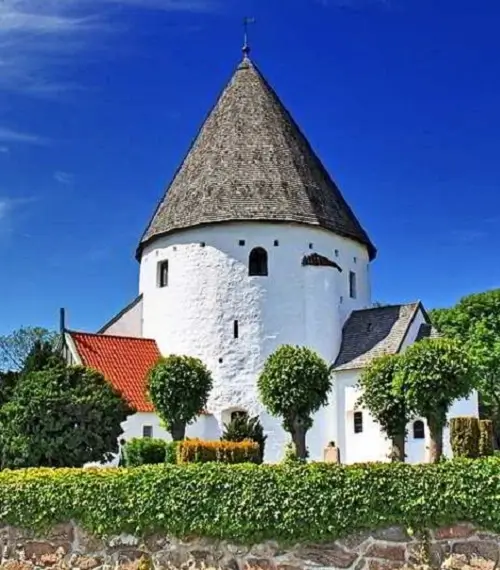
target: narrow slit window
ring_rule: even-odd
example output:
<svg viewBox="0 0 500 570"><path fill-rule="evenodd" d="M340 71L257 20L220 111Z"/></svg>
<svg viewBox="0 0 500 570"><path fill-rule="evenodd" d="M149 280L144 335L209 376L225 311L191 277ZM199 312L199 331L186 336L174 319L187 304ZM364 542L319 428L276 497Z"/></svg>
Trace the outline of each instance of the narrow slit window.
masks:
<svg viewBox="0 0 500 570"><path fill-rule="evenodd" d="M353 417L354 423L354 434L358 434L363 432L363 416L362 412L355 412Z"/></svg>
<svg viewBox="0 0 500 570"><path fill-rule="evenodd" d="M425 439L425 426L423 421L421 420L416 420L413 424L413 435L414 439Z"/></svg>
<svg viewBox="0 0 500 570"><path fill-rule="evenodd" d="M350 298L355 299L356 299L357 295L356 273L350 270L349 275L349 292Z"/></svg>
<svg viewBox="0 0 500 570"><path fill-rule="evenodd" d="M161 288L167 287L168 285L169 263L168 260L166 260L158 263L158 286Z"/></svg>
<svg viewBox="0 0 500 570"><path fill-rule="evenodd" d="M239 324L238 320L234 320L233 327L234 338L237 339L239 338Z"/></svg>
<svg viewBox="0 0 500 570"><path fill-rule="evenodd" d="M143 428L143 437L146 438L152 438L153 434L153 427L150 425L144 425Z"/></svg>
<svg viewBox="0 0 500 570"><path fill-rule="evenodd" d="M267 252L264 248L258 247L253 249L250 253L249 258L249 276L268 276L268 257Z"/></svg>

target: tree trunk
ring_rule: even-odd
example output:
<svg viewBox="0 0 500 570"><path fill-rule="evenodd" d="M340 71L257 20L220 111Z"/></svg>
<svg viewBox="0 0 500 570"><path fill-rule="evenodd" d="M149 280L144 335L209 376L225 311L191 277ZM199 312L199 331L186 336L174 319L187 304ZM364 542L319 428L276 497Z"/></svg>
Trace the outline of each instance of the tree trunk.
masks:
<svg viewBox="0 0 500 570"><path fill-rule="evenodd" d="M306 438L307 429L300 420L293 421L293 429L291 434L293 443L294 443L296 454L298 458L303 460L307 459L307 455Z"/></svg>
<svg viewBox="0 0 500 570"><path fill-rule="evenodd" d="M179 422L172 425L171 428L170 432L173 440L176 441L181 441L185 439L186 425L187 424L183 423Z"/></svg>
<svg viewBox="0 0 500 570"><path fill-rule="evenodd" d="M391 462L405 462L405 441L406 437L405 434L400 434L392 438Z"/></svg>
<svg viewBox="0 0 500 570"><path fill-rule="evenodd" d="M443 430L446 420L434 418L427 418L427 421L429 429L429 442L427 458L427 463L438 463L442 457L443 449Z"/></svg>

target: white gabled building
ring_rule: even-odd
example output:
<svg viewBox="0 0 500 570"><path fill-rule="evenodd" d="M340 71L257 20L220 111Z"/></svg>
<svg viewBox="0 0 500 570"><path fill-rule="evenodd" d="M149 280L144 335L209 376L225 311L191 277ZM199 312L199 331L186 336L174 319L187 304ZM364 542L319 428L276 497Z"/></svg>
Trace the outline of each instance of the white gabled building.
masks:
<svg viewBox="0 0 500 570"><path fill-rule="evenodd" d="M311 459L320 460L327 443L335 440L345 463L386 459L389 444L366 412L355 410L356 386L360 371L375 355L399 352L418 339L434 333L421 303L371 308L370 263L376 256L375 247L296 123L246 53L205 122L147 226L136 253L140 268L138 298L95 335L67 332L68 345L74 359L99 369L134 403L140 402L130 391L144 389L145 369L154 362L154 355L183 354L199 357L213 372L214 387L205 413L187 434L216 439L233 412L243 411L260 416L268 436L266 460L279 461L288 440L278 420L269 416L260 403L255 383L267 357L282 344L305 345L317 351L325 360L336 365L335 381L328 406L318 413L307 439ZM166 436L143 395L137 414L125 424L125 438L140 435ZM156 347L142 360L143 366L127 381L127 371L108 367L115 346L126 360L138 361L145 345ZM425 426L418 422L409 426L409 461L423 460L425 445ZM453 413L478 415L477 396L456 404ZM92 351L83 346L92 341Z"/></svg>

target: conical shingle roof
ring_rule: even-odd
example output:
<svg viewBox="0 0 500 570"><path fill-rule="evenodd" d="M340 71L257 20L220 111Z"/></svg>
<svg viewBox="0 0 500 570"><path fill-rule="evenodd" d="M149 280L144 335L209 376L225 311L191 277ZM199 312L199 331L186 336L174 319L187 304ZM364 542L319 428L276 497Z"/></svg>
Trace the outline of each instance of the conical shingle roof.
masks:
<svg viewBox="0 0 500 570"><path fill-rule="evenodd" d="M376 249L303 134L276 94L250 59L245 57L210 113L152 218L141 240L137 253L139 258L143 246L155 238L176 231L206 224L240 221L290 222L318 226L367 245L371 259L375 257Z"/></svg>

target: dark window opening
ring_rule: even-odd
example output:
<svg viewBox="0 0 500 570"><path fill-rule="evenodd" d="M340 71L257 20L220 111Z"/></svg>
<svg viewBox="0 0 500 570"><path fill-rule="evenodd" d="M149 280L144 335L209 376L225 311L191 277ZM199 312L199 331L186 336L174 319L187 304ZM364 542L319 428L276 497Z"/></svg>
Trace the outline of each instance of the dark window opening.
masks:
<svg viewBox="0 0 500 570"><path fill-rule="evenodd" d="M268 256L266 250L260 247L258 247L253 249L250 253L249 260L249 276L268 276Z"/></svg>
<svg viewBox="0 0 500 570"><path fill-rule="evenodd" d="M275 247L279 246L279 242L278 240L274 240L274 245Z"/></svg>
<svg viewBox="0 0 500 570"><path fill-rule="evenodd" d="M339 257L339 250L337 249L335 249L335 257Z"/></svg>
<svg viewBox="0 0 500 570"><path fill-rule="evenodd" d="M314 245L313 243L309 243L309 249L313 249Z"/></svg>
<svg viewBox="0 0 500 570"><path fill-rule="evenodd" d="M425 426L423 421L421 420L416 420L413 424L413 435L414 439L425 439Z"/></svg>
<svg viewBox="0 0 500 570"><path fill-rule="evenodd" d="M363 431L363 416L362 412L355 412L354 415L354 432L355 434L362 433Z"/></svg>
<svg viewBox="0 0 500 570"><path fill-rule="evenodd" d="M357 263L357 257L354 257L353 259L354 263Z"/></svg>
<svg viewBox="0 0 500 570"><path fill-rule="evenodd" d="M143 428L143 437L146 438L152 438L153 434L153 427L149 425L144 425Z"/></svg>
<svg viewBox="0 0 500 570"><path fill-rule="evenodd" d="M200 245L201 247L205 247L206 245L206 243L205 242L201 242Z"/></svg>
<svg viewBox="0 0 500 570"><path fill-rule="evenodd" d="M219 358L218 362L221 364L223 363L223 358Z"/></svg>
<svg viewBox="0 0 500 570"><path fill-rule="evenodd" d="M238 320L234 320L233 327L234 338L237 339L239 338L239 325Z"/></svg>
<svg viewBox="0 0 500 570"><path fill-rule="evenodd" d="M356 280L356 273L350 271L349 276L349 290L350 298L351 298L355 299L357 295Z"/></svg>
<svg viewBox="0 0 500 570"><path fill-rule="evenodd" d="M160 288L167 287L168 285L168 277L169 265L168 260L167 260L160 262L158 265L158 285Z"/></svg>
<svg viewBox="0 0 500 570"><path fill-rule="evenodd" d="M233 411L231 414L231 421L233 421L237 419L245 419L248 417L248 413L245 411Z"/></svg>
<svg viewBox="0 0 500 570"><path fill-rule="evenodd" d="M239 240L239 246L245 246L245 240Z"/></svg>

